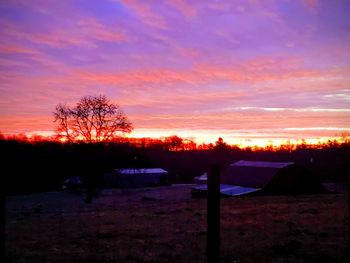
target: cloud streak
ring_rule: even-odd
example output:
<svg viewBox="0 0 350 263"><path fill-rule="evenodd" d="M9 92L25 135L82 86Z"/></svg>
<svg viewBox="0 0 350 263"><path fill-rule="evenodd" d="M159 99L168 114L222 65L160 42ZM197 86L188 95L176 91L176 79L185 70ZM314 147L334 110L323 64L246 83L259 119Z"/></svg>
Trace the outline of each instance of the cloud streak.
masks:
<svg viewBox="0 0 350 263"><path fill-rule="evenodd" d="M143 22L145 24L152 27L160 29L167 29L167 24L163 16L158 13L154 10L153 9L151 4L150 6L150 2L145 1L131 0L121 0L124 6L131 10L136 16L136 18ZM152 5L155 6L157 5Z"/></svg>

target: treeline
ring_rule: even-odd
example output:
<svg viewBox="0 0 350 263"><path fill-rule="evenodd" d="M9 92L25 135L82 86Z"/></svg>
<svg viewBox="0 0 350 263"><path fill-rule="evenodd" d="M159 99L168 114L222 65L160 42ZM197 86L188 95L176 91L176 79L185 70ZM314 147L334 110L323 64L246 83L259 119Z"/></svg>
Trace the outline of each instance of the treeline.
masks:
<svg viewBox="0 0 350 263"><path fill-rule="evenodd" d="M154 138L140 138L118 137L113 138L108 142L118 144L127 144L133 147L142 148L157 148L170 151L182 151L205 150L212 150L218 148L222 148L239 149L257 151L294 151L300 149L310 148L315 149L333 148L350 146L350 133L345 132L339 137L324 141L320 141L317 143L308 143L305 139L301 139L299 143L292 143L289 141L279 145L274 145L273 142L265 146L245 146L226 143L221 137L214 143L204 143L198 144L190 139L185 139L175 135L167 137L162 137L158 139ZM60 141L56 136L50 136L32 135L28 137L24 134L9 135L5 135L0 132L0 140L11 140L31 143L44 142L60 142L64 143L64 141ZM84 144L84 141L80 142Z"/></svg>
<svg viewBox="0 0 350 263"><path fill-rule="evenodd" d="M151 139L141 139L119 138L111 142L102 144L70 143L64 143L53 140L47 140L43 138L11 137L0 136L1 155L3 159L4 169L2 174L4 191L6 195L31 193L35 192L61 190L62 181L71 176L82 176L93 173L96 178L97 184L101 184L101 179L103 174L117 168L139 167L160 167L169 171L169 183L191 183L194 177L199 175L206 171L210 163L219 163L223 169L231 163L242 159L247 160L278 161L293 161L307 166L317 176L324 181L338 182L346 180L350 170L350 140L333 141L320 145L310 145L306 144L294 145L289 144L276 147L270 146L263 148L242 148L226 144L220 137L215 144L197 145L192 141L173 136L161 140Z"/></svg>

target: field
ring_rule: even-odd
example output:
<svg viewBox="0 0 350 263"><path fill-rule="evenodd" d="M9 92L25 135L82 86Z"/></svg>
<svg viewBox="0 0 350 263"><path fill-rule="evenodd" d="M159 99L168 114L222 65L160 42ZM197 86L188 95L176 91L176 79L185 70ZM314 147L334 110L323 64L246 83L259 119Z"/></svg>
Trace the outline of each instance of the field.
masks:
<svg viewBox="0 0 350 263"><path fill-rule="evenodd" d="M206 232L206 199L192 199L189 185L175 185L164 187L129 190L100 190L92 204L84 203L81 192L58 192L42 193L23 196L6 197L6 220L5 229L7 262L205 262ZM222 262L346 262L348 209L346 193L301 196L269 196L226 198L221 200L221 254Z"/></svg>

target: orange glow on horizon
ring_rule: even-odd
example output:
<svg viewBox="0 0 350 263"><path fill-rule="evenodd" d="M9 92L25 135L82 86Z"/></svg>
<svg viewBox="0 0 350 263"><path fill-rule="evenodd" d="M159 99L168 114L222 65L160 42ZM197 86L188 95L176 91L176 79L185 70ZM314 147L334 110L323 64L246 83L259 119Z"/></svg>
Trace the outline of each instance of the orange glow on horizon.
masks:
<svg viewBox="0 0 350 263"><path fill-rule="evenodd" d="M267 137L267 135L255 134L236 133L236 135L217 131L206 131L202 130L198 131L182 130L157 130L139 129L141 130L136 130L129 134L120 135L125 138L138 139L146 138L165 141L163 140L167 137L174 136L174 135L180 137L185 140L192 141L198 145L205 144L214 144L220 138L229 145L234 145L240 148L253 147L261 148L270 147L278 147L282 145L298 145L302 144L313 145L325 144L329 141L333 141L344 142L344 137L349 137L348 132L341 136L304 137L282 138L274 136ZM55 133L51 131L36 131L34 132L11 134L3 134L6 136L21 136L26 137L31 140L53 139L55 137ZM59 141L64 142L64 138Z"/></svg>
<svg viewBox="0 0 350 263"><path fill-rule="evenodd" d="M259 147L263 148L267 146L271 146L278 147L278 146L291 144L292 145L298 145L304 143L312 145L323 144L330 140L334 140L341 141L342 137L341 136L301 137L279 138L281 137L272 136L268 137L268 135L238 133L234 134L224 133L217 131L193 131L187 130L183 131L179 130L172 131L166 130L148 130L142 131L134 131L126 137L133 138L149 138L160 139L175 135L185 139L191 140L197 144L214 144L220 138L222 138L224 142L230 145L235 145L241 148L250 147Z"/></svg>

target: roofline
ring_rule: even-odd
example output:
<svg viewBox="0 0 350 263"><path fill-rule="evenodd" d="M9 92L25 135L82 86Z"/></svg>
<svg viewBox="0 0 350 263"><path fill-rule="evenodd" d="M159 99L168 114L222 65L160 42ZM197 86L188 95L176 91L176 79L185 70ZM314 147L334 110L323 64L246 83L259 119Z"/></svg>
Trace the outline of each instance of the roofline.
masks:
<svg viewBox="0 0 350 263"><path fill-rule="evenodd" d="M295 164L294 162L275 162L257 161L250 161L240 160L240 161L230 164L230 166L245 167L256 167L273 168L282 168Z"/></svg>
<svg viewBox="0 0 350 263"><path fill-rule="evenodd" d="M169 172L161 168L124 168L120 169L115 169L113 170L122 174L133 174L142 173L146 173L152 170L155 170L151 172L154 173L167 173Z"/></svg>

